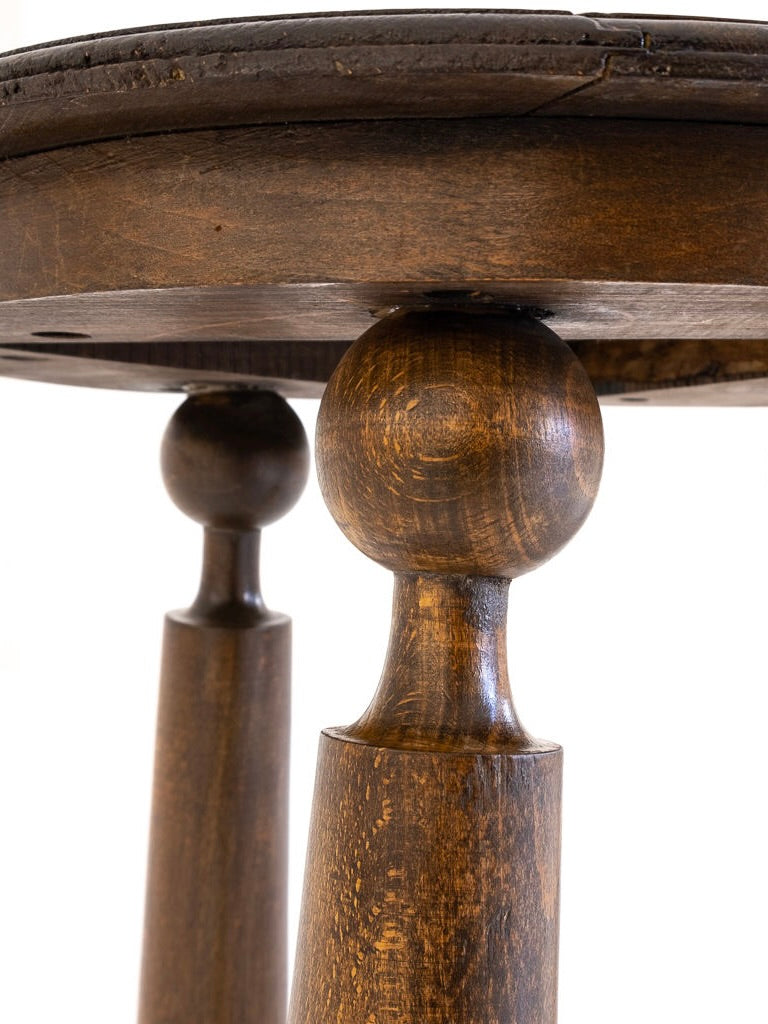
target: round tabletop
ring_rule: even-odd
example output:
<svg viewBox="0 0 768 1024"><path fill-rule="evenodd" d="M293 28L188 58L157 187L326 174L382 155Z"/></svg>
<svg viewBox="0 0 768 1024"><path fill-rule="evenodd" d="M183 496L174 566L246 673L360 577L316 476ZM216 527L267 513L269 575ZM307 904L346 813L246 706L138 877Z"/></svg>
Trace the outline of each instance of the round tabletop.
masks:
<svg viewBox="0 0 768 1024"><path fill-rule="evenodd" d="M7 374L104 386L171 389L270 382L287 394L318 394L346 346L383 312L405 304L486 303L514 306L541 317L577 349L601 394L621 400L765 403L768 368L768 177L768 24L666 18L582 16L494 11L413 12L240 19L133 30L54 43L0 56L0 211L6 240L0 255L0 370Z"/></svg>
<svg viewBox="0 0 768 1024"><path fill-rule="evenodd" d="M62 41L0 55L1 157L122 135L269 123L419 117L536 116L557 117L634 117L765 124L768 120L768 24L655 17L613 17L470 10L335 14L229 20L135 29Z"/></svg>

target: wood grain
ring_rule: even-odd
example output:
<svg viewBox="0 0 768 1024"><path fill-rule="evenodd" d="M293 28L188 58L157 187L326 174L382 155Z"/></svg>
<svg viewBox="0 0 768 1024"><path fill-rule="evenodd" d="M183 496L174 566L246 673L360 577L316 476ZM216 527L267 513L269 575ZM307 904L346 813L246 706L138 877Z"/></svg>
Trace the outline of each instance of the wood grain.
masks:
<svg viewBox="0 0 768 1024"><path fill-rule="evenodd" d="M594 501L602 465L602 428L598 404L587 375L567 345L542 323L502 311L443 310L403 311L374 325L346 352L327 387L317 422L317 472L325 501L346 536L368 556L396 571L513 578L538 566L562 547L582 525Z"/></svg>
<svg viewBox="0 0 768 1024"><path fill-rule="evenodd" d="M257 562L260 529L294 504L306 478L308 457L301 424L281 399L267 391L189 398L172 420L163 444L164 475L172 496L185 512L205 524L205 553L200 592L191 607L166 617L160 692L140 1008L140 1024L209 1024L226 1021L283 1024L286 998L286 946L288 751L290 720L290 619L267 610L259 590Z"/></svg>
<svg viewBox="0 0 768 1024"><path fill-rule="evenodd" d="M377 747L345 741L326 731L321 740L298 954L289 1019L290 1024L320 1024L357 1021L384 1024L489 1024L554 1024L556 1016L561 764L561 750L524 755L453 754Z"/></svg>
<svg viewBox="0 0 768 1024"><path fill-rule="evenodd" d="M763 339L768 336L768 286L720 285L625 281L569 281L554 279L495 281L446 278L413 282L358 282L145 289L50 296L1 302L0 307L3 346L21 346L68 355L120 358L105 346L138 346L136 357L125 355L127 361L141 361L141 352L163 353L163 346L186 341L204 345L284 342L296 344L297 365L301 366L301 353L317 342L352 342L379 317L397 308L435 304L441 296L481 305L492 304L532 310L567 341ZM285 349L280 376L289 376L285 369L294 362ZM202 369L192 349L184 358ZM214 357L211 369L225 368ZM258 362L258 347L251 357Z"/></svg>
<svg viewBox="0 0 768 1024"><path fill-rule="evenodd" d="M749 384L756 392L768 382L768 340L719 339L715 340L655 340L645 339L626 344L608 342L574 341L572 347L589 375L598 393L606 399L661 389L682 391L679 401L685 402L687 393L691 390L690 401L696 402L695 392L708 387L737 383Z"/></svg>
<svg viewBox="0 0 768 1024"><path fill-rule="evenodd" d="M514 709L508 677L506 651L507 594L510 582L503 578L401 573L396 575L390 641L382 677L371 705L354 725L334 731L334 735L375 746L436 751L472 751L478 753L530 753L551 748L532 739L523 728Z"/></svg>
<svg viewBox="0 0 768 1024"><path fill-rule="evenodd" d="M215 132L196 132L100 143L0 163L0 207L5 243L0 251L0 300L120 290L396 282L442 287L464 282L516 283L536 288L536 282L638 282L651 297L655 285L768 286L764 244L768 215L768 127L574 119L492 119L280 126ZM707 319L690 305L679 313L694 333ZM285 317L285 306L263 311Z"/></svg>
<svg viewBox="0 0 768 1024"><path fill-rule="evenodd" d="M580 16L541 12L421 12L242 19L122 31L55 43L0 56L0 210L5 242L0 252L0 373L103 386L185 390L271 381L285 394L318 394L344 344L363 332L374 315L449 291L539 312L566 341L678 340L760 340L768 337L766 293L768 24L693 19ZM661 376L642 385L648 400L725 403L762 400L760 391L719 357L715 375ZM33 358L23 346L61 335L98 344L194 343L204 349L137 355L59 349ZM608 401L636 388L630 369L637 347L592 375ZM288 352L214 352L213 343L292 342ZM688 380L696 393L670 398L666 387ZM318 341L333 342L335 352L309 350Z"/></svg>
<svg viewBox="0 0 768 1024"><path fill-rule="evenodd" d="M768 81L768 28L765 24L633 17L575 16L560 13L485 11L416 11L244 19L125 31L64 41L0 57L0 157L106 137L282 121L559 114L655 117L766 123L765 98Z"/></svg>
<svg viewBox="0 0 768 1024"><path fill-rule="evenodd" d="M561 748L528 736L513 707L504 652L508 580L546 560L579 528L596 495L602 460L601 416L588 378L565 343L539 323L504 310L441 309L401 311L370 328L345 354L328 384L317 423L317 462L323 496L342 531L366 554L396 571L390 644L378 689L369 709L350 727L325 730L321 743L289 1024L328 1024L352 1021L381 1024L489 1024L552 1024L556 1021Z"/></svg>

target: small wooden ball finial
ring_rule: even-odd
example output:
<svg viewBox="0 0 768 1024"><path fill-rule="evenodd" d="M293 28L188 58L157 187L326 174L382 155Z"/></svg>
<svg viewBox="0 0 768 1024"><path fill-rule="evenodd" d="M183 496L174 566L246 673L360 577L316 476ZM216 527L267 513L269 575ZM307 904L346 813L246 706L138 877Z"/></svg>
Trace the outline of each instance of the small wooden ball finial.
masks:
<svg viewBox="0 0 768 1024"><path fill-rule="evenodd" d="M283 398L271 391L244 390L193 395L174 414L163 438L161 459L164 480L172 500L187 516L208 527L243 531L261 528L283 516L298 500L307 478L309 465L308 445L301 421Z"/></svg>
<svg viewBox="0 0 768 1024"><path fill-rule="evenodd" d="M177 408L162 441L162 472L171 497L183 512L203 525L203 562L199 589L192 605L166 615L161 676L139 1020L143 1024L165 1021L205 1024L215 1021L281 1024L285 1019L287 945L288 757L289 752L291 625L288 616L267 609L259 588L260 529L285 513L298 499L308 472L308 445L300 420L283 398L273 392L245 389L195 394Z"/></svg>
<svg viewBox="0 0 768 1024"><path fill-rule="evenodd" d="M412 310L385 318L368 330L346 353L330 381L321 406L317 432L317 464L324 498L344 534L367 555L394 570L513 578L538 566L557 552L582 526L596 495L604 456L601 414L591 382L569 347L542 323L505 311Z"/></svg>

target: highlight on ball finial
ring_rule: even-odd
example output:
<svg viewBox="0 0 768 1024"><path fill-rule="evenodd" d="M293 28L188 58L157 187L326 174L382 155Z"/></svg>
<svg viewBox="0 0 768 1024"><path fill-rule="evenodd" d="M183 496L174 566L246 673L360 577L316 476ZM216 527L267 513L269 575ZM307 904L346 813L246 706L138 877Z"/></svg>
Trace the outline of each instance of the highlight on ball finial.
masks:
<svg viewBox="0 0 768 1024"><path fill-rule="evenodd" d="M161 459L164 481L172 499L183 512L201 524L214 528L244 531L263 527L283 516L298 500L307 478L309 465L308 443L301 421L286 401L274 392L251 389L196 394L190 397L174 414L163 438Z"/></svg>
<svg viewBox="0 0 768 1024"><path fill-rule="evenodd" d="M317 430L317 460L321 489L330 511L345 534L363 552L389 568L404 572L460 574L513 578L548 560L576 533L589 512L597 493L603 458L602 420L592 383L568 345L542 323L513 312L483 308L479 310L404 310L378 321L346 353L330 380L321 406Z"/></svg>

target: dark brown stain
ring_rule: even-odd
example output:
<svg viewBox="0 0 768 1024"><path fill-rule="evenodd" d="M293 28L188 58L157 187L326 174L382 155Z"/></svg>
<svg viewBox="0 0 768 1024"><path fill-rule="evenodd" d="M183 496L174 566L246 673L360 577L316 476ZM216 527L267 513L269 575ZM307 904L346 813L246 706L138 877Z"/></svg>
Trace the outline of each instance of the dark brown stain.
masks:
<svg viewBox="0 0 768 1024"><path fill-rule="evenodd" d="M223 1021L283 1024L286 993L287 814L290 711L290 619L266 608L259 589L257 560L260 529L292 507L305 484L308 462L307 444L299 420L283 400L270 392L248 392L195 396L180 407L170 424L163 443L163 474L174 502L205 527L205 554L199 594L190 608L166 617L159 706L140 1009L140 1024L208 1024Z"/></svg>
<svg viewBox="0 0 768 1024"><path fill-rule="evenodd" d="M363 335L344 356L326 388L317 428L317 461L323 495L342 531L366 554L395 571L395 595L389 648L379 687L368 710L350 727L326 730L322 736L293 991L289 1024L447 1024L552 1024L556 1021L561 759L559 746L530 738L513 707L506 665L505 633L508 581L551 557L578 529L596 496L603 451L600 412L588 378L568 346L542 324L504 311L456 309L405 311L382 320Z"/></svg>

